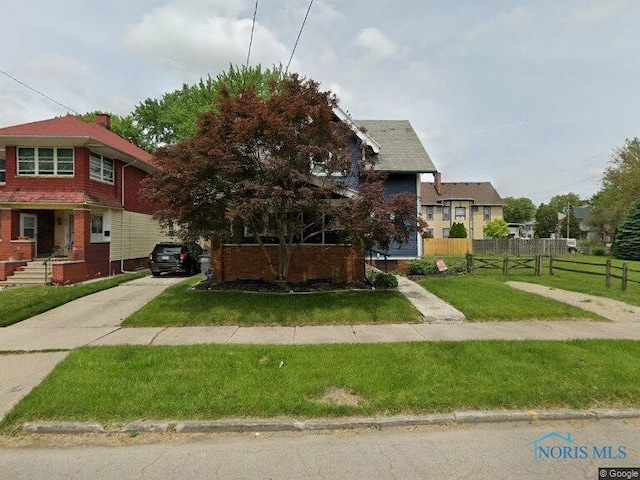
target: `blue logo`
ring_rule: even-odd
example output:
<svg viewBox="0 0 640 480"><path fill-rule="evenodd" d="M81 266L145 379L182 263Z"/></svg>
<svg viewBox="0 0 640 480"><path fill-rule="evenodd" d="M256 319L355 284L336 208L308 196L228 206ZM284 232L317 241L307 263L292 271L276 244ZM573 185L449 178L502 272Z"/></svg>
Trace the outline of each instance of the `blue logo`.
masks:
<svg viewBox="0 0 640 480"><path fill-rule="evenodd" d="M531 443L534 447L534 462L545 460L571 460L602 459L611 460L627 458L626 446L602 445L598 446L578 444L572 437L570 433L563 435L556 432L552 432L539 438Z"/></svg>

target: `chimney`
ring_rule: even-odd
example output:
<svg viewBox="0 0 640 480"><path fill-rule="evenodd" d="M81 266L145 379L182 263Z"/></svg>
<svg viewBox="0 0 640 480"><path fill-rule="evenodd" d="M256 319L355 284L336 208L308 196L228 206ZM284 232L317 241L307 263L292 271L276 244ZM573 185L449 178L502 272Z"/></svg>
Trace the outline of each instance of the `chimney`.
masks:
<svg viewBox="0 0 640 480"><path fill-rule="evenodd" d="M436 191L437 194L440 195L442 190L441 172L434 172L434 187Z"/></svg>
<svg viewBox="0 0 640 480"><path fill-rule="evenodd" d="M111 118L109 114L97 114L97 116L95 122L97 124L108 130L111 130Z"/></svg>

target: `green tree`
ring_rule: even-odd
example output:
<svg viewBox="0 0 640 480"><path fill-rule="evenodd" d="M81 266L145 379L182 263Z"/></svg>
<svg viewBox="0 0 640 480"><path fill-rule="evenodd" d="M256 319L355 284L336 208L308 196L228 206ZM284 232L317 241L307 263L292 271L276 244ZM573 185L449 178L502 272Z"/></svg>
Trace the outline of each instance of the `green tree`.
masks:
<svg viewBox="0 0 640 480"><path fill-rule="evenodd" d="M568 218L566 215L560 222L560 236L564 238L578 238L580 234L580 223L571 209ZM568 225L568 232L567 229L567 223Z"/></svg>
<svg viewBox="0 0 640 480"><path fill-rule="evenodd" d="M486 223L483 228L483 233L485 237L494 238L503 238L508 236L509 232L508 224L505 220L501 219L495 219Z"/></svg>
<svg viewBox="0 0 640 480"><path fill-rule="evenodd" d="M601 229L604 233L613 233L626 217L634 200L640 197L640 142L638 138L626 140L624 146L615 150L609 166L605 171L602 181L602 188L592 199L592 213L589 219L590 224Z"/></svg>
<svg viewBox="0 0 640 480"><path fill-rule="evenodd" d="M549 205L555 209L556 213L566 213L568 207L575 206L580 206L584 203L577 194L573 193L569 193L562 195L557 195L551 198Z"/></svg>
<svg viewBox="0 0 640 480"><path fill-rule="evenodd" d="M109 115L111 120L111 131L121 136L134 142L142 148L149 149L150 145L145 144L145 140L139 130L134 124L133 116L129 115L123 117L113 113L100 111L93 111L83 114L77 116L79 118L87 122L94 123L96 120L98 115L103 114Z"/></svg>
<svg viewBox="0 0 640 480"><path fill-rule="evenodd" d="M535 233L539 238L550 238L551 233L555 233L558 222L558 211L551 205L545 205L543 202L537 209L535 217L536 220Z"/></svg>
<svg viewBox="0 0 640 480"><path fill-rule="evenodd" d="M172 145L189 138L196 133L198 118L203 114L214 110L221 97L221 90L224 85L225 95L234 97L250 87L256 96L264 99L272 94L271 88L286 76L281 65L265 69L259 65L249 67L238 67L230 66L229 70L221 73L214 79L209 76L193 85L183 84L182 88L165 94L159 99L148 98L136 106L131 115L133 125L137 130L143 144L152 151L161 146Z"/></svg>
<svg viewBox="0 0 640 480"><path fill-rule="evenodd" d="M503 219L508 223L516 223L521 224L532 220L536 212L536 208L532 201L528 198L522 197L517 198L511 197L506 197L504 200Z"/></svg>
<svg viewBox="0 0 640 480"><path fill-rule="evenodd" d="M451 227L450 229L449 238L467 238L467 231L463 223L459 222L454 222Z"/></svg>
<svg viewBox="0 0 640 480"><path fill-rule="evenodd" d="M627 260L640 260L640 200L636 200L631 206L627 216L618 229L611 248L612 253L615 258Z"/></svg>

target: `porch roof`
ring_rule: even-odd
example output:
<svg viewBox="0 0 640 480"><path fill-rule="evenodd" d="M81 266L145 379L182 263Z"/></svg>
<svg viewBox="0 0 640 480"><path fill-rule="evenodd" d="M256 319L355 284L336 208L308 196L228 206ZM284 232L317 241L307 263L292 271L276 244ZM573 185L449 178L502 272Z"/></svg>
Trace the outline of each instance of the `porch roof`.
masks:
<svg viewBox="0 0 640 480"><path fill-rule="evenodd" d="M4 204L7 205L28 204L32 207L38 204L48 205L50 204L76 206L85 206L89 205L110 207L115 208L122 208L122 205L116 197L105 195L97 195L87 192L72 190L51 190L41 189L39 190L16 190L6 191L0 190L0 205Z"/></svg>

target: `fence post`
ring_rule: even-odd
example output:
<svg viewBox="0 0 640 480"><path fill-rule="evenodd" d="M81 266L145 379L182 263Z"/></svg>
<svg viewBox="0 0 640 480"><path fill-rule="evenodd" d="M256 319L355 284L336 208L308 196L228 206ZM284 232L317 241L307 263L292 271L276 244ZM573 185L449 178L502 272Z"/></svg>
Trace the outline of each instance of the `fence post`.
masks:
<svg viewBox="0 0 640 480"><path fill-rule="evenodd" d="M552 277L554 275L553 272L553 255L550 255L549 258L549 273Z"/></svg>
<svg viewBox="0 0 640 480"><path fill-rule="evenodd" d="M540 255L536 255L535 268L535 276L541 276L542 274L542 264L543 266L542 260L542 256Z"/></svg>
<svg viewBox="0 0 640 480"><path fill-rule="evenodd" d="M627 290L628 274L627 265L626 261L624 264L623 262L622 273L622 290L625 291Z"/></svg>
<svg viewBox="0 0 640 480"><path fill-rule="evenodd" d="M606 286L606 287L610 287L611 285L611 259L607 259L605 266Z"/></svg>
<svg viewBox="0 0 640 480"><path fill-rule="evenodd" d="M506 276L510 275L509 274L509 258L507 255L504 259L503 264L503 274Z"/></svg>

